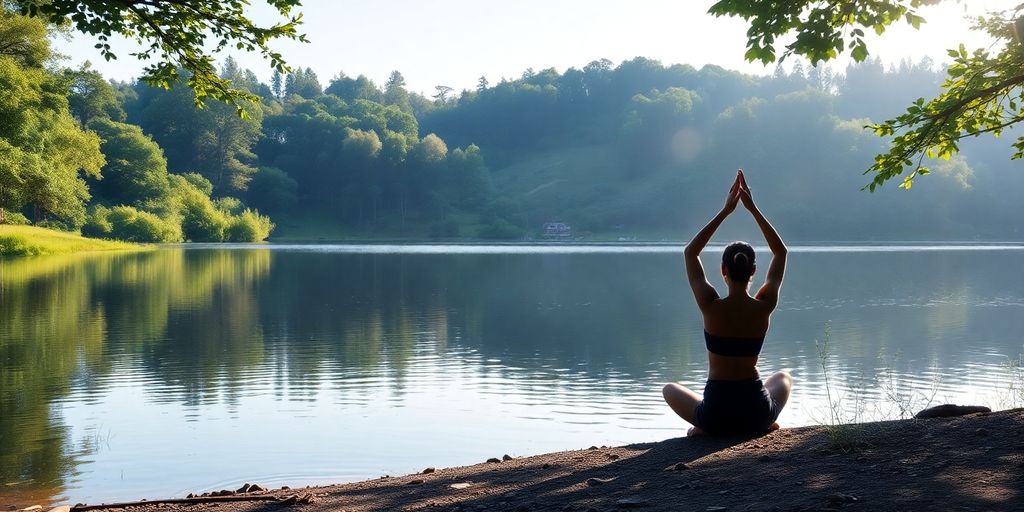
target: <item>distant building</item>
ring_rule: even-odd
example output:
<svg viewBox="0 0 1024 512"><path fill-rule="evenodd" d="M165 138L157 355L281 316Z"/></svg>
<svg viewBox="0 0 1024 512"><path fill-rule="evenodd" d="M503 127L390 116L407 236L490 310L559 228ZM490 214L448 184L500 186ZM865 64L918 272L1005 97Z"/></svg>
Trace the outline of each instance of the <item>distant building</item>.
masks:
<svg viewBox="0 0 1024 512"><path fill-rule="evenodd" d="M550 222L544 224L542 228L542 237L550 239L563 239L572 238L572 226L563 222Z"/></svg>

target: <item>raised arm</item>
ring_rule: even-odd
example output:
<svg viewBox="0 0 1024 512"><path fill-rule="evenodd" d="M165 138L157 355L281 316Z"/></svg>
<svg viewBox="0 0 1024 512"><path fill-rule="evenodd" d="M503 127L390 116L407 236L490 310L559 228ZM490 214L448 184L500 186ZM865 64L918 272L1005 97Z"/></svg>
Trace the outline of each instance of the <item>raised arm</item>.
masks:
<svg viewBox="0 0 1024 512"><path fill-rule="evenodd" d="M726 217L734 211L739 200L740 179L738 174L723 208L715 217L694 236L684 249L684 257L688 280L695 297L698 307L702 310L720 296L707 279L699 255Z"/></svg>
<svg viewBox="0 0 1024 512"><path fill-rule="evenodd" d="M778 303L779 293L784 276L788 250L778 233L768 220L763 215L754 203L750 190L741 171L739 175L740 187L739 196L744 205L750 212L758 225L773 256L764 283L754 297L768 304L774 309Z"/></svg>

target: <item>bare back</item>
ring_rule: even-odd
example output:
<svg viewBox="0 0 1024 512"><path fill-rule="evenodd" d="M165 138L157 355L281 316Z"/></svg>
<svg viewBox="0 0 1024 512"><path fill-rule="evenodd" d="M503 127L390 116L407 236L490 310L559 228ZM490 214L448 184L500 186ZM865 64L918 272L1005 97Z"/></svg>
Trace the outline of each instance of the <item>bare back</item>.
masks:
<svg viewBox="0 0 1024 512"><path fill-rule="evenodd" d="M768 330L773 306L744 294L713 300L701 309L704 321L704 330L712 335L731 338L763 338ZM758 356L747 357L723 356L709 351L709 379L722 380L759 379L757 367Z"/></svg>

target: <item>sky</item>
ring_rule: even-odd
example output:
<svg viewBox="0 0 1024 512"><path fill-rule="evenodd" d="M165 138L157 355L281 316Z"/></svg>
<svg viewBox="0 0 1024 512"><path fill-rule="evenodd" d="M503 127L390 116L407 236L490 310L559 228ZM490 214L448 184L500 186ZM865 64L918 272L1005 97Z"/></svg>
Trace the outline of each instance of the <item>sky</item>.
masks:
<svg viewBox="0 0 1024 512"><path fill-rule="evenodd" d="M739 19L713 17L706 12L714 1L696 0L523 0L499 2L491 0L303 0L304 22L300 30L308 36L309 44L286 41L273 44L291 66L312 67L325 87L340 71L353 77L363 73L382 86L393 69L402 72L410 90L432 95L437 84L460 89L473 88L481 75L493 83L505 78L518 78L528 67L537 70L553 67L560 72L604 57L616 63L642 55L669 65L679 63L700 67L709 63L753 74L771 73L775 66L744 62L746 23ZM919 31L903 24L890 30L879 39L869 38L869 50L889 65L908 58L916 61L927 56L938 62L949 61L945 50L964 42L969 48L987 46L990 42L983 34L970 31L965 16L1014 7L1020 0L946 1L919 11L928 21ZM70 58L66 65L76 66L87 60L106 77L126 81L138 76L145 65L128 55L139 46L123 39L113 42L118 60L105 63L88 35L75 35L69 40L56 41L56 49ZM231 53L244 68L252 69L261 79L268 82L271 70L258 54ZM252 18L272 23L274 11L261 0L253 0ZM834 69L844 70L848 60L833 62Z"/></svg>

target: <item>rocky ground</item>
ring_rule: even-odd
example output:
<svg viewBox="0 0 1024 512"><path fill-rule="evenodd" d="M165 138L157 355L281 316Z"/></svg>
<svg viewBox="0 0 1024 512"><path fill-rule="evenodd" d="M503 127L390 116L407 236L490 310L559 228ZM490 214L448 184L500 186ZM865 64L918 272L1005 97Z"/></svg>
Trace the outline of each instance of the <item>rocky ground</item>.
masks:
<svg viewBox="0 0 1024 512"><path fill-rule="evenodd" d="M452 468L426 468L422 473L333 486L241 492L230 490L210 496L109 506L76 506L70 510L195 511L215 509L219 512L280 511L310 512L317 511L548 511L689 510L700 511L895 510L1024 510L1024 409L946 418L920 419L843 426L784 429L756 439L677 438L656 443L586 449L521 458L502 457L472 466Z"/></svg>

